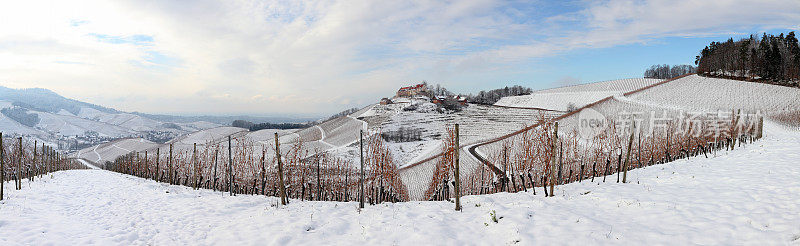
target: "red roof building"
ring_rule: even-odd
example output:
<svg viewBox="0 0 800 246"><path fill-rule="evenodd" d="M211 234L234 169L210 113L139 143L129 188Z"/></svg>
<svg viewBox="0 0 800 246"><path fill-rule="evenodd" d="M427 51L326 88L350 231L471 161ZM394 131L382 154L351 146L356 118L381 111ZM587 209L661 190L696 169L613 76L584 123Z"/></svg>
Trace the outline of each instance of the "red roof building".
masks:
<svg viewBox="0 0 800 246"><path fill-rule="evenodd" d="M409 97L413 96L418 95L423 92L427 91L427 86L424 84L418 84L413 86L403 87L399 89L396 96L399 97Z"/></svg>

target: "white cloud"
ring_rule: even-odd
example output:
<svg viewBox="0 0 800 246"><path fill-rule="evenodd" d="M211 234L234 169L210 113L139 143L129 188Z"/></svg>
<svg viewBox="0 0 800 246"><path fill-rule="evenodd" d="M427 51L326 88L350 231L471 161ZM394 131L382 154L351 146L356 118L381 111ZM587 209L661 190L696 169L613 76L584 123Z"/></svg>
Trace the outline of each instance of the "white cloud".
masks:
<svg viewBox="0 0 800 246"><path fill-rule="evenodd" d="M526 20L525 16L534 13L518 11L514 3L487 0L443 1L198 1L34 1L8 1L0 10L0 80L5 85L15 87L46 87L71 97L130 111L193 113L330 113L348 106L365 105L391 93L399 85L424 79L504 72L510 64L581 48L592 48L642 42L670 36L688 36L734 31L753 26L790 28L800 21L800 7L797 1L621 1L581 2L583 10L566 13L542 13L535 3L525 11L536 11L541 20ZM153 42L105 42L92 34L129 38L138 35L152 36Z"/></svg>

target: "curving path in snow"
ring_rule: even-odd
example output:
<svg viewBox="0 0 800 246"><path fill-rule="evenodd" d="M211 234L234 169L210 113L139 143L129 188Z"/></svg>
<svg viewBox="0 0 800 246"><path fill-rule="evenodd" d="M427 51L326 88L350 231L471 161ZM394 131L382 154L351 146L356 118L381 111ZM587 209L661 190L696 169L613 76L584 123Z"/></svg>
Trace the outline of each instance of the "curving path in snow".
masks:
<svg viewBox="0 0 800 246"><path fill-rule="evenodd" d="M99 170L101 169L96 166L91 164L87 161L83 159L75 159L80 162L84 165L90 168L90 169Z"/></svg>
<svg viewBox="0 0 800 246"><path fill-rule="evenodd" d="M631 183L625 184L586 181L557 187L556 197L544 198L540 187L535 195L529 192L464 197L464 212L455 212L451 202L411 202L370 206L359 213L356 209L357 203L311 202L294 201L286 207L275 207L277 198L243 195L233 197L217 192L174 186L101 170L60 171L30 183L24 181L22 191L13 190L10 181L6 187L6 200L0 201L0 245L186 245L306 245L329 244L425 245L434 244L457 245L495 245L510 244L533 245L567 244L584 245L793 245L800 244L800 169L796 161L800 159L800 131L786 131L769 124L764 140L708 159L699 157L629 171ZM498 219L497 224L490 219L493 212Z"/></svg>

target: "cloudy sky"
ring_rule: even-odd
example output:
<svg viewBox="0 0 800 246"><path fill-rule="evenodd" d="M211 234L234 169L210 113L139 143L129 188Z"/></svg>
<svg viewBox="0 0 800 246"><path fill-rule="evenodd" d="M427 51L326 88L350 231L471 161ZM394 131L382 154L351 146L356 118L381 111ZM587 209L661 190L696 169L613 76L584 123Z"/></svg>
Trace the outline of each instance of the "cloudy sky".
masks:
<svg viewBox="0 0 800 246"><path fill-rule="evenodd" d="M230 115L234 114L320 116L371 103L394 93L398 87L424 80L444 85L454 91L466 93L516 84L538 89L561 85L641 76L644 69L656 63L691 64L698 50L711 41L763 32L786 32L800 29L800 0L736 1L732 0L578 1L503 1L481 0L440 1L204 1L126 0L114 1L45 1L27 0L0 2L0 85L15 88L42 87L69 97L122 110L154 113Z"/></svg>

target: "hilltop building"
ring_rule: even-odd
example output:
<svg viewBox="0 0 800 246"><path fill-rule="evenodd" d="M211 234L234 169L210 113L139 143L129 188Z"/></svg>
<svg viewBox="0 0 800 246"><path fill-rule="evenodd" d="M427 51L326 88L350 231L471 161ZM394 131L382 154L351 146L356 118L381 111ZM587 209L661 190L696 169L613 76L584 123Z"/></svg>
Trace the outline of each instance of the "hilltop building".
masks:
<svg viewBox="0 0 800 246"><path fill-rule="evenodd" d="M422 83L423 84L418 84L413 86L403 87L399 89L396 95L396 97L412 97L417 95L421 95L423 92L427 92L428 89L426 84Z"/></svg>

